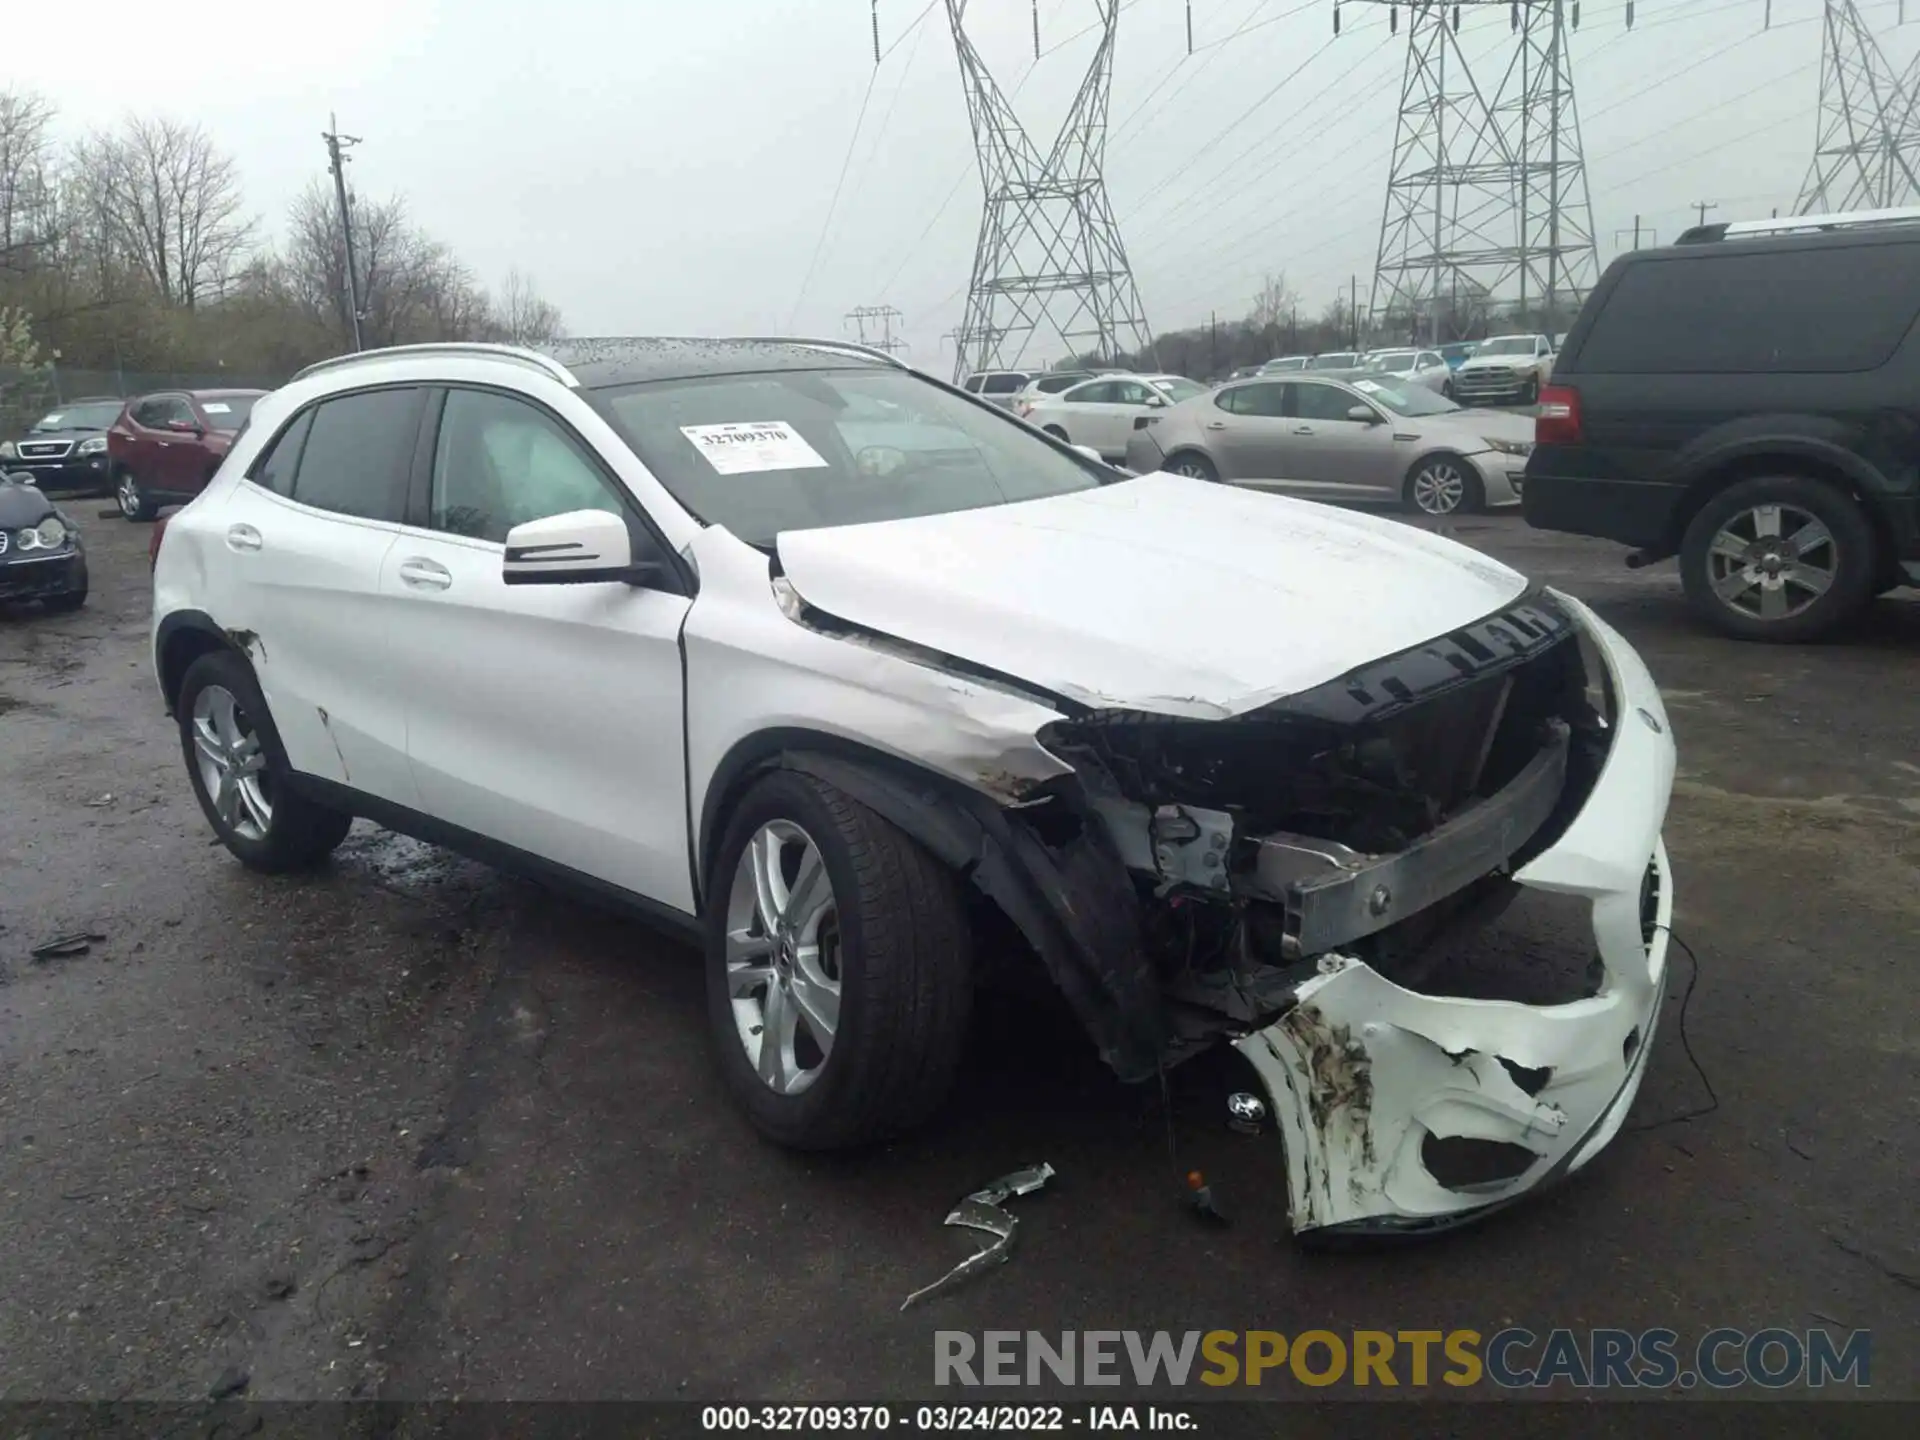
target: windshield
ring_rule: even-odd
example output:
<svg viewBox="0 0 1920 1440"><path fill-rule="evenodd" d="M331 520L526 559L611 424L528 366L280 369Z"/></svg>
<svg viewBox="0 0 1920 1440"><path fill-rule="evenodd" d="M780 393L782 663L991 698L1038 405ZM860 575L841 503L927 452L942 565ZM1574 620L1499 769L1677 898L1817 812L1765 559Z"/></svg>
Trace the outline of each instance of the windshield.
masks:
<svg viewBox="0 0 1920 1440"><path fill-rule="evenodd" d="M1354 388L1388 409L1405 416L1428 416L1456 411L1462 408L1421 385L1394 385L1366 379L1352 381Z"/></svg>
<svg viewBox="0 0 1920 1440"><path fill-rule="evenodd" d="M1487 356L1533 356L1537 348L1535 336L1493 338L1481 343L1475 352L1475 358Z"/></svg>
<svg viewBox="0 0 1920 1440"><path fill-rule="evenodd" d="M1184 377L1168 377L1155 379L1149 382L1154 388L1165 394L1176 403L1207 393L1208 388Z"/></svg>
<svg viewBox="0 0 1920 1440"><path fill-rule="evenodd" d="M200 401L200 406L213 429L223 432L235 432L244 424L257 398L252 396L220 396Z"/></svg>
<svg viewBox="0 0 1920 1440"><path fill-rule="evenodd" d="M1308 363L1306 357L1284 357L1269 361L1260 368L1264 372L1270 373L1305 369Z"/></svg>
<svg viewBox="0 0 1920 1440"><path fill-rule="evenodd" d="M1369 363L1380 369L1397 371L1412 369L1415 365L1415 356L1413 351L1392 351L1378 353L1371 357Z"/></svg>
<svg viewBox="0 0 1920 1440"><path fill-rule="evenodd" d="M1314 370L1346 369L1357 368L1361 358L1358 354L1349 352L1317 356L1311 361L1307 368Z"/></svg>
<svg viewBox="0 0 1920 1440"><path fill-rule="evenodd" d="M598 391L591 398L666 488L694 516L764 548L785 531L882 521L986 507L1092 489L1103 483L1102 472L1055 447L1022 424L902 371L857 369L726 375L641 384Z"/></svg>
<svg viewBox="0 0 1920 1440"><path fill-rule="evenodd" d="M30 428L35 431L76 430L106 430L117 419L122 408L121 401L74 404L45 415Z"/></svg>

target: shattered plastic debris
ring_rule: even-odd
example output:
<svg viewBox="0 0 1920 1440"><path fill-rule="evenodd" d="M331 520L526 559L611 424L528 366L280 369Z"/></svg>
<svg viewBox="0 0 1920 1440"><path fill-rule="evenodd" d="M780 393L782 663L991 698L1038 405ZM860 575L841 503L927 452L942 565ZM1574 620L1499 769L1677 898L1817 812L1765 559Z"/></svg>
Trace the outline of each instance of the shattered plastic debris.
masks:
<svg viewBox="0 0 1920 1440"><path fill-rule="evenodd" d="M1028 1194L1043 1187L1056 1174L1051 1165L1043 1162L1010 1173L960 1201L944 1220L945 1225L977 1230L995 1237L994 1241L929 1285L910 1294L900 1307L903 1311L921 1300L1007 1260L1018 1220L999 1206L1013 1196Z"/></svg>
<svg viewBox="0 0 1920 1440"><path fill-rule="evenodd" d="M37 946L30 951L31 958L37 961L50 959L69 958L86 954L93 943L103 942L107 937L98 931L83 931L61 936Z"/></svg>

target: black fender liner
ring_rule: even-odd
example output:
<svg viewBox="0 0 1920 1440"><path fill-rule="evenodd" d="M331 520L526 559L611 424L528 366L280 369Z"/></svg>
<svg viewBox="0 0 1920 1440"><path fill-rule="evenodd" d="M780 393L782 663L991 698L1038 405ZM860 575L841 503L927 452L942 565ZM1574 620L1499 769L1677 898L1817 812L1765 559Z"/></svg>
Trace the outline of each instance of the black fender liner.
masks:
<svg viewBox="0 0 1920 1440"><path fill-rule="evenodd" d="M1075 805L1072 792L1057 792L1049 805L1068 805L1078 823L1071 837L1057 843L1047 840L1017 815L974 791L895 767L808 750L785 750L774 762L834 786L890 821L967 878L999 906L1030 943L1110 1068L1125 1082L1140 1082L1158 1073L1166 1029L1158 981L1145 950L1139 895L1103 827Z"/></svg>

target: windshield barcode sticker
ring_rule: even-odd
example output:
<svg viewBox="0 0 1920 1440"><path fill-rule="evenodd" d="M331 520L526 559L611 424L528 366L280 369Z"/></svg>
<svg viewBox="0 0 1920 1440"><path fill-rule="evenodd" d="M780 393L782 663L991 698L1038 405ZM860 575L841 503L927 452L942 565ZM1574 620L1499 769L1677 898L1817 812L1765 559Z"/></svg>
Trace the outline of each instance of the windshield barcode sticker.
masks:
<svg viewBox="0 0 1920 1440"><path fill-rule="evenodd" d="M742 422L680 427L681 432L719 474L727 475L808 468L825 468L829 463L784 421Z"/></svg>

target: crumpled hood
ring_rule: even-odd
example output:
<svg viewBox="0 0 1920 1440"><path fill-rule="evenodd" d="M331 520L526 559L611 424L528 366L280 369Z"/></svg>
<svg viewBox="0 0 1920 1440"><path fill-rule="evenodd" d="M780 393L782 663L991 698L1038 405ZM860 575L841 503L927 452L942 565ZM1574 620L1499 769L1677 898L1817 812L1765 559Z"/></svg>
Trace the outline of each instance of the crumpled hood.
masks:
<svg viewBox="0 0 1920 1440"><path fill-rule="evenodd" d="M1158 472L1074 495L936 516L785 533L776 541L781 567L802 600L831 616L972 662L1083 704L1201 718L1225 718L1324 683L1364 664L1489 615L1525 592L1523 576L1458 544L1391 520Z"/></svg>

